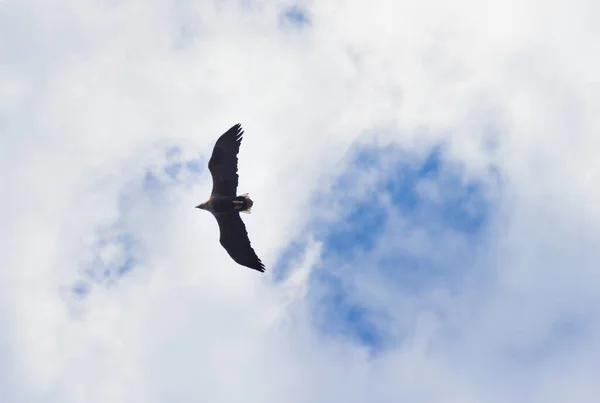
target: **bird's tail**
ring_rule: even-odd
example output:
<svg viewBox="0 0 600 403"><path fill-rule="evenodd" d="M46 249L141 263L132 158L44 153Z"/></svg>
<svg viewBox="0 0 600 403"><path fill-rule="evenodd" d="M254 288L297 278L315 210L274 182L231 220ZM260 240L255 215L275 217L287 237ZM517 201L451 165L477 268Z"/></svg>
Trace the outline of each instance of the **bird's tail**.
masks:
<svg viewBox="0 0 600 403"><path fill-rule="evenodd" d="M243 208L239 211L243 213L250 214L251 213L251 209L253 205L253 201L249 198L248 192L238 196L243 198Z"/></svg>

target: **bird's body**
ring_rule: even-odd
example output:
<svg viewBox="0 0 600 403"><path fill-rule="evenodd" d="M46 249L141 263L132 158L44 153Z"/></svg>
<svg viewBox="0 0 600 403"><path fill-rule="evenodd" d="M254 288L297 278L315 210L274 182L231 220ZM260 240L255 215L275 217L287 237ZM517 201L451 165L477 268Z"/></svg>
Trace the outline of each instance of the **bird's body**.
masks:
<svg viewBox="0 0 600 403"><path fill-rule="evenodd" d="M210 199L195 207L211 212L216 219L220 230L220 242L232 259L239 264L261 272L265 271L264 265L258 257L250 244L245 226L239 214L240 212L249 213L254 203L247 194L237 195L238 178L237 169L237 156L241 142L243 131L240 124L236 124L226 132L220 136L215 145L208 165L213 181L213 187Z"/></svg>
<svg viewBox="0 0 600 403"><path fill-rule="evenodd" d="M249 197L247 193L236 197L220 196L211 197L207 202L200 204L204 207L199 207L214 214L217 213L229 213L240 212L249 213L254 202Z"/></svg>

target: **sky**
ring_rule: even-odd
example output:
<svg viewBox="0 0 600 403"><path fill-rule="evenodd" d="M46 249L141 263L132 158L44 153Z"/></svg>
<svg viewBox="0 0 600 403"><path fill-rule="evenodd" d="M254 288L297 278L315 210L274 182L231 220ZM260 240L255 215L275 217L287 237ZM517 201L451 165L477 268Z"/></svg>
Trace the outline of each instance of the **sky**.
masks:
<svg viewBox="0 0 600 403"><path fill-rule="evenodd" d="M282 1L129 0L41 2L0 0L0 162L2 173L0 205L0 401L8 403L326 402L421 403L592 403L600 393L600 248L600 196L598 160L600 121L599 3L594 1L394 1L390 0ZM245 130L239 158L239 194L248 192L255 203L251 215L243 215L253 246L268 270L263 274L238 266L218 244L218 227L212 215L193 208L207 199L212 185L207 163L217 137L239 121Z"/></svg>

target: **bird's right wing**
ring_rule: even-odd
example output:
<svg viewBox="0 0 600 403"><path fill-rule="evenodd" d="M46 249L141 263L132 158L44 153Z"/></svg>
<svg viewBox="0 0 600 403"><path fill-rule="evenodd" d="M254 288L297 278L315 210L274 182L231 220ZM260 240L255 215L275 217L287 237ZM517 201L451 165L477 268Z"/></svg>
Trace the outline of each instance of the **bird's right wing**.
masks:
<svg viewBox="0 0 600 403"><path fill-rule="evenodd" d="M256 254L250 243L245 225L242 220L238 212L232 213L218 213L214 214L217 220L220 230L220 243L228 253L233 260L239 264L261 272L265 272L265 266Z"/></svg>
<svg viewBox="0 0 600 403"><path fill-rule="evenodd" d="M228 196L235 197L238 184L238 159L237 157L242 139L243 131L239 122L221 135L215 144L208 166L212 176L213 181L212 196Z"/></svg>

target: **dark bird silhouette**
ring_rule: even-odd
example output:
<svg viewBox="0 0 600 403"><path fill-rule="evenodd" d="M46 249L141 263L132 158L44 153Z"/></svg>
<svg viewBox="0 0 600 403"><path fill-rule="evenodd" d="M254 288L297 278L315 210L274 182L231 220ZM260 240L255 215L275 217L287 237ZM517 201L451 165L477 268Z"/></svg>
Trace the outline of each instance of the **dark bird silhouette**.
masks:
<svg viewBox="0 0 600 403"><path fill-rule="evenodd" d="M234 261L241 265L261 272L265 272L265 266L256 254L250 243L246 228L239 214L241 212L249 214L254 203L247 193L237 196L238 178L238 160L237 156L242 139L243 131L239 122L219 137L215 144L208 166L212 176L213 184L212 192L209 200L195 207L211 212L216 219L220 232L220 243Z"/></svg>

